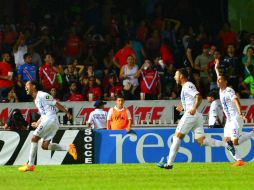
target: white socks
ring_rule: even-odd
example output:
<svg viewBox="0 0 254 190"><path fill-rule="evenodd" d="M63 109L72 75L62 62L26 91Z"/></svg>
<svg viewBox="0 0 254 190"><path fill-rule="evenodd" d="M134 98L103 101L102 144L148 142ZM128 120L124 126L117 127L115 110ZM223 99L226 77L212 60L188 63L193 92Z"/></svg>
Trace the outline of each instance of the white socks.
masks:
<svg viewBox="0 0 254 190"><path fill-rule="evenodd" d="M32 142L31 145L29 154L29 158L28 165L30 166L34 165L35 159L37 153L38 147L38 143L36 143Z"/></svg>
<svg viewBox="0 0 254 190"><path fill-rule="evenodd" d="M247 133L242 133L242 134L239 138L238 140L238 144L240 144L244 142L254 136L254 132L252 131L251 131Z"/></svg>
<svg viewBox="0 0 254 190"><path fill-rule="evenodd" d="M204 146L219 147L227 147L227 144L223 141L215 139L208 137L206 137L203 141L202 145Z"/></svg>
<svg viewBox="0 0 254 190"><path fill-rule="evenodd" d="M68 149L68 147L67 146L54 143L50 143L48 147L48 150L63 151L67 151Z"/></svg>
<svg viewBox="0 0 254 190"><path fill-rule="evenodd" d="M174 136L173 138L173 142L170 148L170 150L168 158L167 165L173 165L173 163L175 159L177 153L179 149L181 143L181 139L178 139L180 138Z"/></svg>

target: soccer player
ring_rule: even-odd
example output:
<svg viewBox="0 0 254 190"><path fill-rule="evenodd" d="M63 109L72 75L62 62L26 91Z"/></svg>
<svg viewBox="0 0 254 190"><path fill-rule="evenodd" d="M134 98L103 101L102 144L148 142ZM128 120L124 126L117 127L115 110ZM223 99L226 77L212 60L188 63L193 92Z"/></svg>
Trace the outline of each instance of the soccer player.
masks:
<svg viewBox="0 0 254 190"><path fill-rule="evenodd" d="M239 100L235 93L235 92L232 88L228 86L228 81L226 76L221 74L219 70L220 65L219 60L216 60L215 69L217 77L217 84L220 90L219 92L220 94L220 99L223 109L224 112L226 116L226 123L224 129L224 137L225 141L232 142L235 150L235 152L233 156L236 161L233 166L243 166L244 162L238 152L238 145L244 142L254 136L254 129L248 133L243 133L241 132L243 125L243 120L247 121L241 110L241 105Z"/></svg>
<svg viewBox="0 0 254 190"><path fill-rule="evenodd" d="M29 159L28 163L18 169L22 172L29 171L35 171L35 159L38 147L38 142L42 137L43 141L42 144L42 148L46 150L63 151L68 151L71 156L77 161L77 153L76 148L74 144L70 144L69 146L59 145L61 144L52 143L51 141L54 136L59 128L58 118L56 114L56 108L66 113L69 120L73 116L59 103L55 100L54 100L52 96L45 92L38 91L38 86L36 82L32 81L27 81L25 87L25 91L26 89L27 94L32 96L34 100L35 104L39 111L41 115L40 119L38 121L31 124L36 129L33 134L31 142L31 146L29 155Z"/></svg>
<svg viewBox="0 0 254 190"><path fill-rule="evenodd" d="M171 169L173 168L173 163L177 153L180 147L180 144L185 135L192 131L193 131L195 138L200 145L203 146L221 147L222 146L227 148L232 151L233 147L222 141L207 137L205 135L203 127L203 118L202 114L197 111L198 108L201 103L202 99L200 94L193 83L188 81L188 72L185 68L181 68L176 71L174 78L177 84L179 84L182 86L181 95L181 101L182 105L177 105L176 110L180 112L184 110L184 114L181 119L176 129L175 134L173 138L173 142L171 146L168 158L167 163L159 163L157 164L160 168Z"/></svg>

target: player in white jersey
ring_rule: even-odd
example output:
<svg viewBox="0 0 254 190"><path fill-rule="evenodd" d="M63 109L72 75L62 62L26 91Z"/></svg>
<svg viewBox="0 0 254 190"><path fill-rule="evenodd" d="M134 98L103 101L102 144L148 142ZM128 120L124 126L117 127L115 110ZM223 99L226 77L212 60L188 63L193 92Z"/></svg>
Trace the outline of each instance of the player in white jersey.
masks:
<svg viewBox="0 0 254 190"><path fill-rule="evenodd" d="M217 84L220 90L220 101L221 101L224 113L226 116L226 123L224 129L224 137L225 141L232 142L233 142L234 147L235 151L233 154L233 156L236 161L236 163L234 163L234 166L240 166L244 165L244 163L241 157L238 152L238 145L253 137L254 135L254 128L251 132L247 133L242 133L243 121L243 120L247 121L241 110L241 105L239 100L235 93L235 92L232 88L228 86L228 82L227 77L220 74L219 69L219 62L220 61L216 60L215 70L217 75Z"/></svg>
<svg viewBox="0 0 254 190"><path fill-rule="evenodd" d="M88 121L88 126L92 128L93 129L106 129L107 116L107 112L103 110L104 106L107 103L99 99L95 102L94 106L96 109L90 113Z"/></svg>
<svg viewBox="0 0 254 190"><path fill-rule="evenodd" d="M27 94L32 96L34 100L35 104L39 111L41 115L40 119L36 122L31 123L32 127L36 128L34 132L32 137L28 163L18 169L22 172L29 171L35 171L35 159L38 147L38 142L42 137L43 141L41 147L46 150L63 151L68 151L71 156L77 161L77 152L74 144L70 144L69 146L59 145L61 144L52 143L51 141L54 136L59 128L58 118L56 114L56 108L66 113L69 120L72 116L60 103L53 99L53 97L46 92L38 91L38 86L36 82L32 81L28 81L25 86Z"/></svg>
<svg viewBox="0 0 254 190"><path fill-rule="evenodd" d="M228 147L227 143L222 141L206 137L204 132L203 125L203 118L202 114L197 111L198 108L201 103L202 99L201 95L197 90L194 84L188 81L188 74L187 69L183 68L177 70L174 77L176 83L182 85L181 96L181 101L182 105L179 105L175 108L180 112L184 110L184 114L181 119L177 126L174 137L173 138L173 142L171 146L168 158L167 163L159 163L157 164L160 168L171 169L173 168L173 163L177 153L180 147L180 144L185 135L192 131L194 134L194 136L198 143L203 146L222 147Z"/></svg>
<svg viewBox="0 0 254 190"><path fill-rule="evenodd" d="M207 99L207 100L210 104L211 103L209 111L209 117L208 124L209 128L223 128L223 119L224 115L223 114L223 109L220 100L218 98L218 92L216 91L212 91L208 94Z"/></svg>

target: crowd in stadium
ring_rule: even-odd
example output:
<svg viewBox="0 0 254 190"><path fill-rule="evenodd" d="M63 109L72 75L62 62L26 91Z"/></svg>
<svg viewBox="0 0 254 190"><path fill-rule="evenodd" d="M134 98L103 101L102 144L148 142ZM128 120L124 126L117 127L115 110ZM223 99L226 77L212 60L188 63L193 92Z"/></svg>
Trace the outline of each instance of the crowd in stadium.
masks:
<svg viewBox="0 0 254 190"><path fill-rule="evenodd" d="M107 0L102 9L100 4L95 1L91 0L86 8L84 17L78 5L75 7L75 0L71 10L65 10L62 14L44 13L40 20L35 21L27 15L21 17L15 21L7 17L0 22L0 50L1 54L0 71L0 102L21 102L32 101L26 94L24 85L27 81L34 80L39 82L43 90L48 92L56 99L62 101L95 101L99 99L112 100L121 92L126 100L134 100L145 99L149 100L164 99L175 99L179 97L180 88L175 84L174 77L175 72L178 68L187 67L191 79L205 99L211 90L217 89L216 76L214 69L215 59L220 59L220 70L228 75L229 81L240 98L254 98L253 76L254 78L254 34L247 31L235 32L231 30L229 22L224 22L217 32L209 27L209 23L187 24L178 19L168 17L162 3L155 1L152 11L138 18L128 8L123 12L114 1Z"/></svg>

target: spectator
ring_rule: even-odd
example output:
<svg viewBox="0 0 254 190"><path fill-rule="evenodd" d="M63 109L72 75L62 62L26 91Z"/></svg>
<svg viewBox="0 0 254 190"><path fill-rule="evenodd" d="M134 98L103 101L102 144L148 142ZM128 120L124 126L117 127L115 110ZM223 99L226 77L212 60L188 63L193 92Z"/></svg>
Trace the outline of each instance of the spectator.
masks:
<svg viewBox="0 0 254 190"><path fill-rule="evenodd" d="M223 116L224 118L222 106L220 100L218 96L218 92L214 91L212 91L208 94L207 99L207 100L210 104L211 102L209 113L209 117L208 124L209 128L223 128Z"/></svg>
<svg viewBox="0 0 254 190"><path fill-rule="evenodd" d="M136 64L138 65L139 69L142 65L144 58L146 59L147 57L146 53L142 44L139 40L135 39L133 40L132 41L132 49L134 50L136 58Z"/></svg>
<svg viewBox="0 0 254 190"><path fill-rule="evenodd" d="M254 49L253 47L249 47L247 50L246 56L245 54L242 58L242 62L245 67L244 76L245 78L250 75L249 71L248 70L249 65L254 65Z"/></svg>
<svg viewBox="0 0 254 190"><path fill-rule="evenodd" d="M245 45L242 53L244 54L242 55L246 55L247 53L247 49L250 47L254 48L254 33L250 34L249 40L249 44Z"/></svg>
<svg viewBox="0 0 254 190"><path fill-rule="evenodd" d="M99 99L101 99L102 94L101 89L97 82L95 81L99 79L95 79L97 78L91 76L90 78L89 76L89 81L88 85L89 85L86 95L87 99L90 101L95 101Z"/></svg>
<svg viewBox="0 0 254 190"><path fill-rule="evenodd" d="M248 68L248 70L250 74L251 75L247 76L241 84L242 85L244 89L242 90L241 94L245 93L246 94L250 97L248 98L254 98L254 66L252 65L251 64Z"/></svg>
<svg viewBox="0 0 254 190"><path fill-rule="evenodd" d="M71 82L69 85L69 94L68 92L65 96L64 94L63 101L84 101L84 98L82 94L78 92L77 83L75 82Z"/></svg>
<svg viewBox="0 0 254 190"><path fill-rule="evenodd" d="M30 80L31 81L37 81L37 66L32 63L32 58L31 54L27 53L25 53L23 57L24 57L24 64L20 65L18 69L18 77L17 84L21 87L23 86L24 88L25 83Z"/></svg>
<svg viewBox="0 0 254 190"><path fill-rule="evenodd" d="M103 111L104 105L107 103L99 99L94 103L95 110L90 113L89 118L87 122L88 122L88 127L91 127L93 129L106 129L107 117L107 112L105 111Z"/></svg>
<svg viewBox="0 0 254 190"><path fill-rule="evenodd" d="M9 103L15 103L19 102L18 96L17 95L15 91L15 88L11 88L9 92L8 91L7 99Z"/></svg>
<svg viewBox="0 0 254 190"><path fill-rule="evenodd" d="M236 49L234 45L233 44L229 44L227 48L227 52L225 56L223 57L221 62L220 67L224 68L223 73L227 75L229 79L229 85L231 85L235 91L238 91L239 81L240 83L240 77L242 77L244 70L244 66L241 64L239 59L237 55L236 54Z"/></svg>
<svg viewBox="0 0 254 190"><path fill-rule="evenodd" d="M58 97L58 93L56 88L51 88L50 93L50 94L53 98L54 100L59 101L60 101L60 98Z"/></svg>
<svg viewBox="0 0 254 190"><path fill-rule="evenodd" d="M115 100L117 95L120 93L121 94L123 94L123 87L122 83L118 80L117 76L113 73L110 73L109 76L108 80L108 84L104 84L104 100Z"/></svg>
<svg viewBox="0 0 254 190"><path fill-rule="evenodd" d="M45 40L45 39L46 38L42 37L36 42L32 44L28 45L26 44L26 40L27 40L24 34L22 33L20 33L18 38L16 42L13 47L13 52L15 60L16 67L17 69L20 65L24 64L24 57L23 59L24 54L28 52L28 51L31 47L35 47L39 45L39 44Z"/></svg>
<svg viewBox="0 0 254 190"><path fill-rule="evenodd" d="M127 57L127 64L122 67L120 71L120 76L118 77L122 80L123 80L124 91L124 95L126 100L131 100L136 99L136 91L139 84L137 77L136 79L135 76L136 72L138 71L138 67L135 63L135 59L133 56L129 55Z"/></svg>
<svg viewBox="0 0 254 190"><path fill-rule="evenodd" d="M213 57L209 53L210 46L208 44L204 44L202 48L202 54L198 55L195 60L194 65L195 70L200 73L200 78L203 88L204 86L203 93L203 98L205 98L209 90L209 86L210 86L208 78L209 78L208 76L207 69L207 65L212 61Z"/></svg>
<svg viewBox="0 0 254 190"><path fill-rule="evenodd" d="M79 72L77 72L76 67L74 64L70 63L71 64L68 64L66 69L64 71L64 80L69 87L69 84L73 82L78 83L79 83L80 79L80 75L81 76Z"/></svg>
<svg viewBox="0 0 254 190"><path fill-rule="evenodd" d="M48 92L49 92L52 87L56 88L57 90L60 86L57 77L57 72L55 67L53 67L54 60L51 54L46 54L44 58L45 63L39 68L39 73L40 83L41 83L44 90Z"/></svg>
<svg viewBox="0 0 254 190"><path fill-rule="evenodd" d="M132 50L132 46L131 39L130 41L129 39L125 41L125 44L123 48L117 51L113 58L114 65L119 69L120 69L125 65L127 64L127 60L128 56L132 55L135 59L135 53L133 49Z"/></svg>
<svg viewBox="0 0 254 190"><path fill-rule="evenodd" d="M231 31L231 26L229 22L225 22L222 27L219 33L219 39L221 43L221 49L222 53L226 53L228 45L231 44L236 45L237 43L237 34L235 32Z"/></svg>
<svg viewBox="0 0 254 190"><path fill-rule="evenodd" d="M69 64L73 62L75 58L79 58L79 57L81 53L81 42L80 38L76 35L75 31L73 29L69 31L69 35L67 40L65 44L64 50L66 58L66 63Z"/></svg>
<svg viewBox="0 0 254 190"><path fill-rule="evenodd" d="M130 132L132 123L132 120L131 115L128 109L124 107L124 98L120 93L117 97L116 102L116 106L112 107L108 112L107 119L107 129L110 130L119 130L124 129L127 131L125 132Z"/></svg>
<svg viewBox="0 0 254 190"><path fill-rule="evenodd" d="M152 64L150 60L145 60L145 62L140 69L136 72L135 77L137 78L141 77L140 82L141 86L140 84L141 89L140 92L144 94L146 100L156 100L161 98L161 87L160 78L158 72L153 69Z"/></svg>
<svg viewBox="0 0 254 190"><path fill-rule="evenodd" d="M2 61L0 63L0 99L1 101L3 97L2 94L3 92L8 90L9 89L14 85L13 78L13 69L10 63L10 57L9 53L3 53L2 56Z"/></svg>

